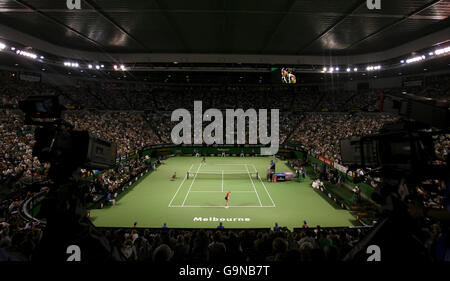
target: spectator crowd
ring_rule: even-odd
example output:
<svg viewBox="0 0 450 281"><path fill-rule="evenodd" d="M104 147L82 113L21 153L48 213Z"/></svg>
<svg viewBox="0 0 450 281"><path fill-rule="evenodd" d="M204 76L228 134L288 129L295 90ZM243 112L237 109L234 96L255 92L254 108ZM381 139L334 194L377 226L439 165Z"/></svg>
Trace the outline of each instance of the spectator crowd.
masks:
<svg viewBox="0 0 450 281"><path fill-rule="evenodd" d="M314 155L318 156L322 156L332 161L340 161L341 157L340 152L340 140L345 138L375 134L385 123L395 121L397 117L384 114L367 114L313 113L309 113L297 126L289 141L293 144L299 144L303 146L305 150Z"/></svg>
<svg viewBox="0 0 450 281"><path fill-rule="evenodd" d="M239 263L284 262L337 261L342 260L345 256L367 233L368 229L330 228L305 228L295 231L287 230L279 227L274 230L244 230L240 231L232 230L180 230L163 228L163 230L122 229L104 230L105 235L119 254L120 259L128 261L145 261L158 263L163 262L200 262L224 263L228 262Z"/></svg>
<svg viewBox="0 0 450 281"><path fill-rule="evenodd" d="M381 93L390 90L370 91L337 91L321 90L316 86L300 87L279 87L259 85L184 86L174 85L149 85L138 87L110 85L105 83L101 86L88 84L58 87L43 83L33 83L2 77L0 95L0 186L13 185L17 182L45 182L50 167L48 163L41 163L32 153L34 142L34 126L25 126L23 113L18 108L18 102L31 95L59 94L69 109L63 116L64 120L73 125L75 130L86 130L95 136L117 144L120 161L118 167L97 173L86 170L81 171L84 178L92 178L90 195L93 202L117 196L128 182L148 168L153 169L155 165L148 156L139 155L146 146L171 142L170 132L173 124L170 120L170 112L178 108L193 110L194 100L202 100L204 110L209 108L280 109L280 143L300 145L311 154L339 162L341 158L339 140L350 137L376 134L385 123L397 121L397 116L378 112L377 102ZM132 229L106 230L105 234L124 260L181 261L234 261L260 262L267 261L329 261L340 260L365 234L365 229L323 229L319 228L299 231L217 231L205 230L183 231L179 230L157 231ZM34 193L18 191L0 202L0 260L6 252L20 260L29 260L40 238L40 228L17 215L19 206ZM428 97L449 98L449 75L425 77L422 87L405 87L409 92ZM436 194L423 191L421 185L418 190L427 206L442 206L444 200L441 183L429 182L436 190ZM450 145L450 135L435 136L435 152L442 160L446 159ZM424 231L431 251L438 238L438 225Z"/></svg>

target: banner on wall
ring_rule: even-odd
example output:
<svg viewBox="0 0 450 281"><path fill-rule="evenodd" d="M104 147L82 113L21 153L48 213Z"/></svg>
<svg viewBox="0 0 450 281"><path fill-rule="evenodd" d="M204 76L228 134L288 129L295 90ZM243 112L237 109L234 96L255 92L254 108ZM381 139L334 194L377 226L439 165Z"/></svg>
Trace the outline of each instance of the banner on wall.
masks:
<svg viewBox="0 0 450 281"><path fill-rule="evenodd" d="M346 173L347 173L348 169L348 168L336 162L335 162L333 166L334 166L334 168L341 172Z"/></svg>
<svg viewBox="0 0 450 281"><path fill-rule="evenodd" d="M333 167L333 162L322 156L318 156L318 159L324 163L328 165Z"/></svg>

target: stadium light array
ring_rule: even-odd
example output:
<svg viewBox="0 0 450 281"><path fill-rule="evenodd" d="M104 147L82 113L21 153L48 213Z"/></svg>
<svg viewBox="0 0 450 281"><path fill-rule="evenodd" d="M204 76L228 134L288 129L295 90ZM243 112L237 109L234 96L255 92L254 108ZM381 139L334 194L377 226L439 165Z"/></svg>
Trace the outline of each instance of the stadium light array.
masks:
<svg viewBox="0 0 450 281"><path fill-rule="evenodd" d="M2 50L6 48L6 45L5 44L0 42L0 50Z"/></svg>
<svg viewBox="0 0 450 281"><path fill-rule="evenodd" d="M450 47L445 47L447 48L443 48L435 50L434 54L435 53L437 55L445 54L446 53L450 52Z"/></svg>
<svg viewBox="0 0 450 281"><path fill-rule="evenodd" d="M407 65L408 64L424 60L426 58L425 55L421 55L423 56L417 56L406 60Z"/></svg>
<svg viewBox="0 0 450 281"><path fill-rule="evenodd" d="M365 69L368 71L380 70L381 68L381 66L379 65L375 66L369 66Z"/></svg>
<svg viewBox="0 0 450 281"><path fill-rule="evenodd" d="M16 54L19 55L30 58L35 59L37 58L37 55L36 54L21 50L16 50Z"/></svg>
<svg viewBox="0 0 450 281"><path fill-rule="evenodd" d="M89 69L93 69L100 70L101 68L105 68L104 67L103 63L102 65L98 65L88 64L87 67Z"/></svg>
<svg viewBox="0 0 450 281"><path fill-rule="evenodd" d="M126 68L123 64L119 66L115 65L113 67L115 71L116 69L116 71L120 69L120 70L125 71L126 69Z"/></svg>
<svg viewBox="0 0 450 281"><path fill-rule="evenodd" d="M450 52L450 47L447 47L443 48L437 49L433 51L428 51L428 53L420 55L406 59L403 59L399 62L403 64L406 63L408 64L418 62L427 59L427 55L429 57L438 56Z"/></svg>
<svg viewBox="0 0 450 281"><path fill-rule="evenodd" d="M21 50L16 50L16 54L19 55L30 58L35 59L37 58L37 55L36 54Z"/></svg>
<svg viewBox="0 0 450 281"><path fill-rule="evenodd" d="M71 67L77 67L75 68L79 67L79 64L76 62L64 62L64 66Z"/></svg>
<svg viewBox="0 0 450 281"><path fill-rule="evenodd" d="M323 66L322 73L326 73L326 72L330 73L337 72L341 71L341 68L339 67L332 67L326 68L328 67L324 67ZM357 67L351 68L352 67L348 67L343 69L342 70L342 71L346 70L346 72L353 72L351 71L357 72L358 70L358 68Z"/></svg>
<svg viewBox="0 0 450 281"><path fill-rule="evenodd" d="M347 67L346 71L349 72L353 72L351 71L356 72L359 70L357 69L359 68L355 67L352 69L351 67Z"/></svg>

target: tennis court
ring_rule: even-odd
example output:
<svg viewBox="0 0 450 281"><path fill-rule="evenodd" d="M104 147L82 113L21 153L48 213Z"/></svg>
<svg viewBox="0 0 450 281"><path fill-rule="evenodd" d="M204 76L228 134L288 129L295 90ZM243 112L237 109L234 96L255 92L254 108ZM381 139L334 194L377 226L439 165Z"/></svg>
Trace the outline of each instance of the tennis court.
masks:
<svg viewBox="0 0 450 281"><path fill-rule="evenodd" d="M205 208L209 207L224 208L224 197L227 192L231 192L232 197L230 207L238 208L251 207L255 208L268 207L276 207L274 202L269 193L254 164L250 163L227 163L215 162L211 163L207 162L191 166L180 186L169 204L169 207L192 207ZM180 202L183 196L180 195L179 191L187 186L189 186L180 205ZM192 171L197 167L196 172Z"/></svg>
<svg viewBox="0 0 450 281"><path fill-rule="evenodd" d="M305 219L310 226L352 226L356 220L348 211L335 207L311 187L311 179L308 177L300 182L296 181L271 183L265 180L266 172L272 157L206 157L206 162L202 163L202 157L173 157L168 159L155 171L143 177L128 191L120 195L115 206L107 206L102 209L91 210L91 219L97 227L131 227L136 221L138 227L160 228L165 221L168 227L177 228L215 228L221 220L226 228L253 228L272 227L275 222L290 229L301 226ZM287 172L291 171L284 161L278 161L276 172ZM230 208L225 208L225 196L226 192L231 192L229 202ZM178 179L170 179L175 171Z"/></svg>

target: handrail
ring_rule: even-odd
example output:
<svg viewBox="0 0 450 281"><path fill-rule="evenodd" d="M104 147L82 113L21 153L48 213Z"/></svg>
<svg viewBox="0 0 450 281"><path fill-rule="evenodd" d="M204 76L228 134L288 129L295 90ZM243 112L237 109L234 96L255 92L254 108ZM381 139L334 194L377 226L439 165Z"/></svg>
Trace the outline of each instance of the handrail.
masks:
<svg viewBox="0 0 450 281"><path fill-rule="evenodd" d="M40 220L34 217L30 214L30 210L31 210L38 204L44 200L46 192L48 191L41 191L23 202L19 210L20 210L20 214L23 219L29 222L31 221L44 226L46 225L46 221L44 220Z"/></svg>

